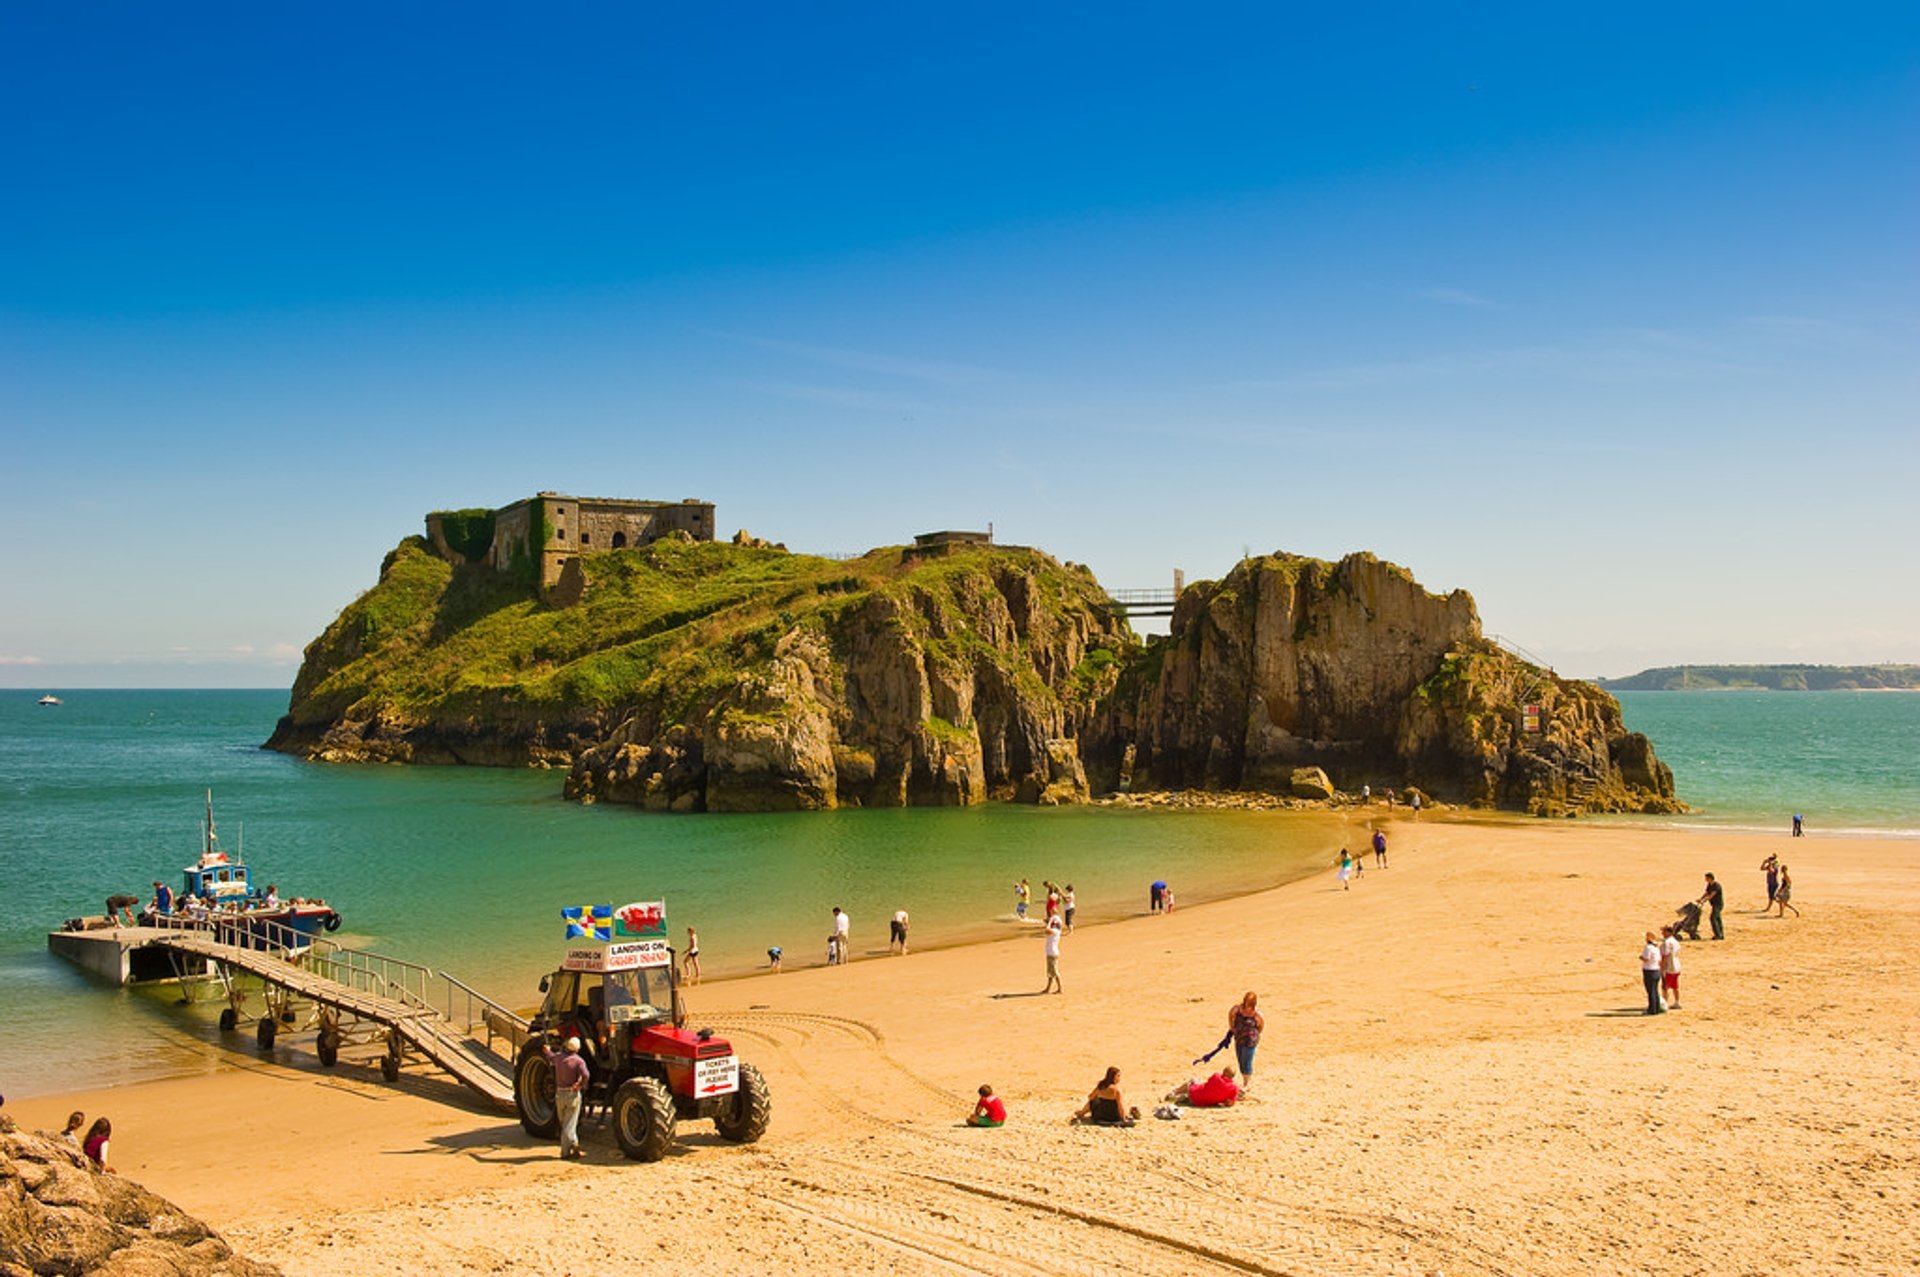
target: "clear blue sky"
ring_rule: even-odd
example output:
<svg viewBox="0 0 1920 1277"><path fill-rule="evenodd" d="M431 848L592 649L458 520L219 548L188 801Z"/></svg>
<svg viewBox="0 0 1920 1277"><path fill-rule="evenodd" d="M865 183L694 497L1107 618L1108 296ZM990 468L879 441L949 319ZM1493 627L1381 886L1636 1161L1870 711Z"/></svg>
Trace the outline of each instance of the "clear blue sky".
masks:
<svg viewBox="0 0 1920 1277"><path fill-rule="evenodd" d="M1619 674L1670 661L1920 661L1915 350L1920 350L1920 5L1248 5L1181 14L1165 5L190 5L6 5L0 22L0 685L286 685L309 642L431 508L502 504L535 491L716 501L721 522L813 551L855 551L937 527L981 527L1090 565L1112 589L1221 575L1246 551L1377 552L1436 589L1472 590L1487 627L1575 674Z"/></svg>

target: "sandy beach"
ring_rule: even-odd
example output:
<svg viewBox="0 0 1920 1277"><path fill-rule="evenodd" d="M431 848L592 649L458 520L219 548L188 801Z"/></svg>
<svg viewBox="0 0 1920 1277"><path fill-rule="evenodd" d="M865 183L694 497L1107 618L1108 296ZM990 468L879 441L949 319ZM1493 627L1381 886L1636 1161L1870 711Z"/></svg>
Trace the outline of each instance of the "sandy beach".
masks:
<svg viewBox="0 0 1920 1277"><path fill-rule="evenodd" d="M736 1148L691 1122L665 1163L628 1163L602 1125L588 1128L586 1161L571 1163L418 1065L392 1087L364 1062L321 1071L305 1034L287 1064L257 1061L242 1044L220 1075L7 1104L22 1126L57 1128L70 1108L112 1116L117 1168L211 1222L240 1250L300 1276L357 1272L582 1274L662 1260L722 1273L1214 1273L1403 1274L1920 1272L1920 1148L1912 1138L1920 1101L1920 842L1425 818L1390 825L1391 862L1343 891L1332 872L1261 894L1080 930L1065 941L1062 996L1034 996L1045 976L1037 926L985 945L887 958L884 919L857 919L854 963L691 989L692 1022L726 1032L773 1084L775 1121L761 1144ZM1128 1101L1150 1111L1220 1037L1230 1003L1257 989L1267 1021L1251 1102L1116 1131L1066 1123L1105 1065L1119 1064ZM1645 1017L1637 961L1643 933L1700 891L1706 869L1728 886L1727 940L1686 945L1680 1012ZM1803 918L1763 918L1760 862L1771 851L1790 863ZM993 1132L959 1126L981 1081L1005 1096L1012 1120Z"/></svg>

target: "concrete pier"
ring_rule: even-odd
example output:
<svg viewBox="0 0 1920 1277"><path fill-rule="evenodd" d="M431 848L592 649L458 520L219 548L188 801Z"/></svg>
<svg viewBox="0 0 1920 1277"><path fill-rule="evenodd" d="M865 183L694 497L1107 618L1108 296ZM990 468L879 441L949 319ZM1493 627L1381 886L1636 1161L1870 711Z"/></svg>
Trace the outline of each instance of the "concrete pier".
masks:
<svg viewBox="0 0 1920 1277"><path fill-rule="evenodd" d="M82 931L57 931L48 933L49 951L115 984L176 979L182 975L197 976L214 974L212 962L203 958L178 956L158 947L148 947L154 940L177 935L178 931L149 927L121 927Z"/></svg>

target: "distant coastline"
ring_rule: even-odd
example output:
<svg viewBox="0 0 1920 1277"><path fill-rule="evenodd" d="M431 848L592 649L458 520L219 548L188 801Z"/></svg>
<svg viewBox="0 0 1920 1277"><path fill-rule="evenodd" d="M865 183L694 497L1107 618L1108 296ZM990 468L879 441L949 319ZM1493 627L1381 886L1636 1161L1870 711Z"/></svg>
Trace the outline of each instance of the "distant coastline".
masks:
<svg viewBox="0 0 1920 1277"><path fill-rule="evenodd" d="M1626 678L1593 680L1599 687L1611 691L1920 691L1920 664L1842 665L1779 664L1775 665L1687 665L1649 668Z"/></svg>

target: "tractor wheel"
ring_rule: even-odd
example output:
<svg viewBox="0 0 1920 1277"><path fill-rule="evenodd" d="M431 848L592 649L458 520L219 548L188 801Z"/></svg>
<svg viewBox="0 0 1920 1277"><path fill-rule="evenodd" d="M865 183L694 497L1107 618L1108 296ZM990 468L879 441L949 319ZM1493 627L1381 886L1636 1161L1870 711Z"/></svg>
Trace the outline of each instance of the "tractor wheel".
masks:
<svg viewBox="0 0 1920 1277"><path fill-rule="evenodd" d="M674 1140L677 1116L671 1095L666 1086L657 1079L643 1077L628 1079L615 1091L612 1102L613 1125L617 1141L627 1157L646 1162L658 1161L665 1155Z"/></svg>
<svg viewBox="0 0 1920 1277"><path fill-rule="evenodd" d="M552 1138L558 1131L553 1067L536 1044L523 1052L514 1074L514 1102L523 1128L531 1137Z"/></svg>
<svg viewBox="0 0 1920 1277"><path fill-rule="evenodd" d="M277 1024L271 1016L261 1018L258 1024L256 1038L259 1049L269 1052L274 1047L277 1030Z"/></svg>
<svg viewBox="0 0 1920 1277"><path fill-rule="evenodd" d="M232 1006L222 1010L219 1016L219 1027L222 1032L231 1032L237 1028L238 1020L238 1013Z"/></svg>
<svg viewBox="0 0 1920 1277"><path fill-rule="evenodd" d="M739 1067L739 1088L734 1097L734 1105L731 1112L718 1115L714 1119L717 1132L725 1139L738 1143L751 1143L757 1141L765 1131L771 1116L771 1096L768 1084L756 1066L743 1063Z"/></svg>
<svg viewBox="0 0 1920 1277"><path fill-rule="evenodd" d="M316 1050L319 1061L323 1067L332 1068L337 1064L340 1039L339 1034L322 1032L317 1039Z"/></svg>

